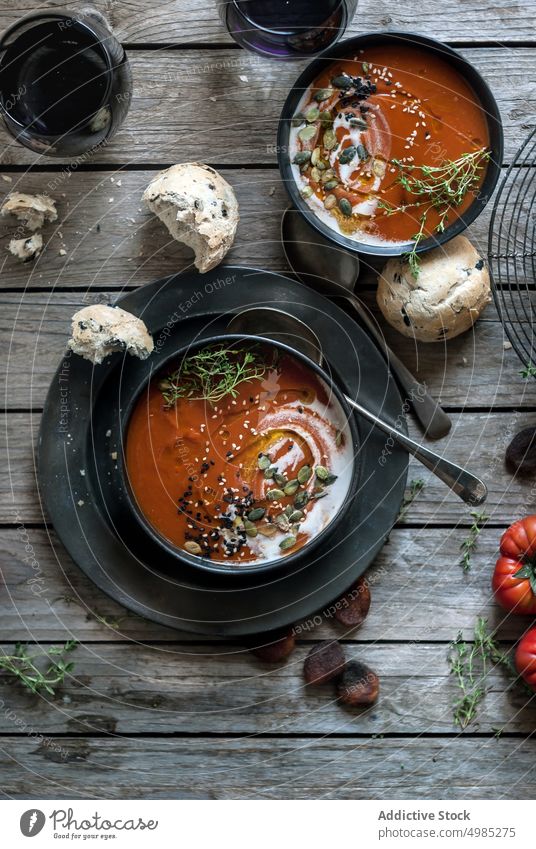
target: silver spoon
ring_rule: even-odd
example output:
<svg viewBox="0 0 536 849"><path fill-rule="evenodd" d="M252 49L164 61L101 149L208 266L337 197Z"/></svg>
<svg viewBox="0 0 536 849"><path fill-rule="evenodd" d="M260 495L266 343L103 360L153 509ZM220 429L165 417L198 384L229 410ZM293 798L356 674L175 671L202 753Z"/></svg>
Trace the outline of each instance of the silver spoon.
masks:
<svg viewBox="0 0 536 849"><path fill-rule="evenodd" d="M325 295L344 297L351 303L370 334L386 355L389 367L403 390L405 396L412 404L416 416L423 428L426 436L431 439L438 439L446 435L451 428L451 420L428 392L425 386L418 381L390 348L376 327L354 291L359 272L359 259L341 249L336 248L320 234L313 230L296 210L289 208L283 214L281 229L281 238L287 262L302 282Z"/></svg>
<svg viewBox="0 0 536 849"><path fill-rule="evenodd" d="M473 506L481 505L487 498L487 488L484 482L466 470L416 442L388 422L374 414L364 406L345 395L347 402L364 418L376 426L417 459L435 475L445 483L464 501ZM228 324L227 329L229 333L261 336L284 343L295 348L321 366L323 358L320 340L312 330L302 321L283 311L268 307L253 307L235 314Z"/></svg>

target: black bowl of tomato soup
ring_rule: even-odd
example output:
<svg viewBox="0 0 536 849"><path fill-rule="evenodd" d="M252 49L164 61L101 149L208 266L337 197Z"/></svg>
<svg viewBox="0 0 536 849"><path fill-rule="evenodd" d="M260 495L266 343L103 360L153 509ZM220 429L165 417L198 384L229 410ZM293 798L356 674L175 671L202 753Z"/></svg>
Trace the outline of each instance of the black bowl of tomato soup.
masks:
<svg viewBox="0 0 536 849"><path fill-rule="evenodd" d="M292 348L260 337L224 335L197 342L167 357L150 375L144 377L123 414L118 469L127 507L139 529L176 561L209 573L238 575L285 571L311 557L317 545L335 532L357 492L359 439L356 423L334 376Z"/></svg>
<svg viewBox="0 0 536 849"><path fill-rule="evenodd" d="M443 244L464 230L482 211L497 185L503 156L503 134L500 113L490 89L477 70L459 52L438 41L416 34L391 32L367 34L344 40L317 57L297 79L284 104L278 129L278 158L281 175L292 203L318 232L346 250L383 257L408 254L417 267L417 254Z"/></svg>

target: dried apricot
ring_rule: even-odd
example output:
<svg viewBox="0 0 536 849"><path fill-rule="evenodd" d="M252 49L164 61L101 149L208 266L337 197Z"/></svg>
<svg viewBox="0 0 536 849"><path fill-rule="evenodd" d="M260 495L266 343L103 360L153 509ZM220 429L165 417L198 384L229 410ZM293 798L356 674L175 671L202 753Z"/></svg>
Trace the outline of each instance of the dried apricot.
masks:
<svg viewBox="0 0 536 849"><path fill-rule="evenodd" d="M308 684L322 684L335 678L342 673L345 663L344 651L338 641L329 640L318 644L311 649L306 658L304 664L304 675L305 679Z"/></svg>
<svg viewBox="0 0 536 849"><path fill-rule="evenodd" d="M256 657L265 662L272 663L277 663L287 659L295 647L295 638L293 629L286 631L277 631L262 635L254 639L262 644L254 646L250 644L250 650Z"/></svg>
<svg viewBox="0 0 536 849"><path fill-rule="evenodd" d="M506 464L510 471L528 475L536 472L536 427L529 427L523 429L514 436L507 448L505 458Z"/></svg>
<svg viewBox="0 0 536 849"><path fill-rule="evenodd" d="M345 626L354 628L362 625L369 611L371 601L371 597L369 583L365 577L361 577L358 581L351 586L347 592L334 603L335 610L334 615L337 620Z"/></svg>
<svg viewBox="0 0 536 849"><path fill-rule="evenodd" d="M377 700L379 692L379 679L375 672L365 664L359 661L350 661L346 665L342 674L337 684L337 695L340 701L345 704L356 706L373 704Z"/></svg>

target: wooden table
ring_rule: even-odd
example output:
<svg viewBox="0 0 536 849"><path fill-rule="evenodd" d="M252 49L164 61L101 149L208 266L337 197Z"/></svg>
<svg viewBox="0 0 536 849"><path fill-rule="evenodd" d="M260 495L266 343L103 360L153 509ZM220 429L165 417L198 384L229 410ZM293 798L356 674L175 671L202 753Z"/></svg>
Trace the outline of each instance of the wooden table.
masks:
<svg viewBox="0 0 536 849"><path fill-rule="evenodd" d="M478 615L486 617L508 647L518 638L527 623L500 613L490 594L490 576L501 531L515 518L536 510L535 482L515 480L503 468L504 449L513 434L536 419L535 383L523 380L492 305L473 331L445 345L418 346L388 330L393 348L441 400L455 424L440 448L484 477L489 487L488 520L468 575L460 567L460 546L471 522L470 511L420 467L412 463L409 478L424 478L425 486L369 572L373 596L371 612L361 631L344 633L328 622L303 633L289 662L272 668L255 659L239 643L216 643L167 630L128 613L99 592L70 561L42 514L35 486L34 447L46 390L64 349L71 314L83 304L112 300L124 291L191 265L190 252L169 240L165 228L142 208L141 193L158 168L198 158L220 169L237 190L242 220L228 261L285 272L278 224L287 200L276 166L275 133L281 103L302 65L270 62L236 48L221 27L214 9L202 0L160 2L151 8L140 0L97 0L129 51L135 82L134 97L127 123L108 146L76 168L57 160L38 158L0 132L2 190L47 191L58 199L59 221L45 229L46 250L35 264L21 264L5 251L14 227L2 223L0 340L5 381L2 459L0 638L8 650L17 641L56 644L72 637L82 642L73 656L75 671L55 698L34 697L0 675L0 792L7 797L292 798L533 798L536 790L535 710L517 690L509 692L502 672L493 671L478 721L462 734L452 720L452 704L457 692L446 661L448 645L460 631L470 639ZM388 29L420 31L452 43L478 67L495 92L505 124L506 164L535 121L536 44L533 40L536 0L430 0L426 3L361 0L352 32ZM381 676L381 699L365 713L339 707L328 689L303 690L302 662L312 644L333 635L342 637L348 656L366 660ZM0 14L1 29L40 4L4 0ZM486 252L489 207L471 229L471 238ZM362 283L371 304L370 275Z"/></svg>

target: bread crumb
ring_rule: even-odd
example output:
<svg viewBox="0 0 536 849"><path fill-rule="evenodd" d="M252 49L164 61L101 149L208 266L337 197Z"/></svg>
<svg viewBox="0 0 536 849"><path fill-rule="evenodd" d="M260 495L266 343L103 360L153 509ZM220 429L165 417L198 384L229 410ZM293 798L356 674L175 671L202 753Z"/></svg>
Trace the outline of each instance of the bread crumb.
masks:
<svg viewBox="0 0 536 849"><path fill-rule="evenodd" d="M78 505L79 506L83 506L85 502L83 501L85 500L80 499L80 501L79 499L77 503Z"/></svg>
<svg viewBox="0 0 536 849"><path fill-rule="evenodd" d="M246 75L239 75L239 79L244 82L249 82L248 76Z"/></svg>
<svg viewBox="0 0 536 849"><path fill-rule="evenodd" d="M65 256L67 252L64 248L61 248L59 251L59 255L61 256Z"/></svg>
<svg viewBox="0 0 536 849"><path fill-rule="evenodd" d="M110 437L112 432L111 429L108 429L105 434L105 435L108 439Z"/></svg>
<svg viewBox="0 0 536 849"><path fill-rule="evenodd" d="M12 182L12 178L10 176L2 174L2 178L5 182L10 183Z"/></svg>
<svg viewBox="0 0 536 849"><path fill-rule="evenodd" d="M276 188L274 186L270 188L269 192L269 196L274 196L275 192L276 192Z"/></svg>
<svg viewBox="0 0 536 849"><path fill-rule="evenodd" d="M506 351L511 349L512 348L512 344L508 341L504 341L506 342L503 342L503 349Z"/></svg>
<svg viewBox="0 0 536 849"><path fill-rule="evenodd" d="M112 460L117 460L118 455L116 451L113 452L112 451L110 455Z"/></svg>

